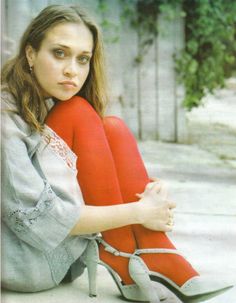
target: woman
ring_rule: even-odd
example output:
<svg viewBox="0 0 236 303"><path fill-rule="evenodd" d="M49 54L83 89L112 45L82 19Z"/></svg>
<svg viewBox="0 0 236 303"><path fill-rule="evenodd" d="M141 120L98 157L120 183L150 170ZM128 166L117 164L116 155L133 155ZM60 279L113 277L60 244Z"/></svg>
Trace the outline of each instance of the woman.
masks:
<svg viewBox="0 0 236 303"><path fill-rule="evenodd" d="M2 154L3 180L3 230L3 286L11 290L33 292L51 288L64 281L71 281L81 274L86 265L88 269L91 296L96 295L96 263L104 265L113 276L123 296L129 300L157 302L167 296L160 285L165 285L183 300L204 300L230 288L202 278L176 250L165 233L172 230L174 203L168 200L167 188L157 179L150 180L145 169L134 138L123 122L115 117L103 117L106 98L102 41L98 28L80 8L55 5L46 8L33 20L24 33L17 56L5 64L2 73L3 150ZM101 232L102 238L96 235Z"/></svg>

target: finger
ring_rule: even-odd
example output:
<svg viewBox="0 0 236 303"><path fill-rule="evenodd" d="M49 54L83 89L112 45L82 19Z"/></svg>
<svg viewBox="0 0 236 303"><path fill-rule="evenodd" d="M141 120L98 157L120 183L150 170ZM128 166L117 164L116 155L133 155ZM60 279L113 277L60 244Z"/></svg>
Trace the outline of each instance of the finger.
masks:
<svg viewBox="0 0 236 303"><path fill-rule="evenodd" d="M147 184L145 189L159 192L161 189L161 187L159 183L155 182L151 182Z"/></svg>
<svg viewBox="0 0 236 303"><path fill-rule="evenodd" d="M175 208L176 207L176 203L171 201L166 201L167 205L168 208L171 209Z"/></svg>
<svg viewBox="0 0 236 303"><path fill-rule="evenodd" d="M171 232L173 230L173 226L166 226L165 228L165 232Z"/></svg>
<svg viewBox="0 0 236 303"><path fill-rule="evenodd" d="M160 182L162 180L156 177L149 177L150 180L154 182Z"/></svg>
<svg viewBox="0 0 236 303"><path fill-rule="evenodd" d="M162 186L161 183L157 182L150 183L152 184L152 187L150 187L150 190L154 192L158 192L158 193L162 190Z"/></svg>
<svg viewBox="0 0 236 303"><path fill-rule="evenodd" d="M170 219L173 219L174 215L173 210L169 208L168 209L168 215Z"/></svg>
<svg viewBox="0 0 236 303"><path fill-rule="evenodd" d="M145 186L145 190L150 190L152 188L153 184L153 183L150 182L146 184L148 185Z"/></svg>
<svg viewBox="0 0 236 303"><path fill-rule="evenodd" d="M173 226L174 224L174 220L173 219L169 219L167 223L168 226Z"/></svg>
<svg viewBox="0 0 236 303"><path fill-rule="evenodd" d="M169 227L173 228L174 225L174 221L173 220L169 220L167 224L165 224Z"/></svg>
<svg viewBox="0 0 236 303"><path fill-rule="evenodd" d="M168 196L168 186L166 182L161 181L161 191L162 195L166 200Z"/></svg>
<svg viewBox="0 0 236 303"><path fill-rule="evenodd" d="M174 223L174 221L172 217L168 216L165 221L166 224L169 225L173 225Z"/></svg>

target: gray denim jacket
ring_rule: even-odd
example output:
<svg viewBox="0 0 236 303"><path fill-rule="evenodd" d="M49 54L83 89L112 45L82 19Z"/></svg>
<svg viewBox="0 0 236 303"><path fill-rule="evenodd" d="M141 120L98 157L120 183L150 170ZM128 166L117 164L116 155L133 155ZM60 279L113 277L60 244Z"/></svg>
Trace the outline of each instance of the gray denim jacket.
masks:
<svg viewBox="0 0 236 303"><path fill-rule="evenodd" d="M33 292L51 288L59 284L72 264L79 258L86 248L88 241L87 237L70 236L69 232L78 220L80 215L80 208L83 201L82 195L76 179L76 157L63 140L56 135L50 128L46 128L45 133L41 135L35 132L31 132L28 126L17 113L10 112L15 106L11 96L7 93L3 93L1 105L2 109L2 154L1 158L2 172L2 285L6 288L18 291Z"/></svg>

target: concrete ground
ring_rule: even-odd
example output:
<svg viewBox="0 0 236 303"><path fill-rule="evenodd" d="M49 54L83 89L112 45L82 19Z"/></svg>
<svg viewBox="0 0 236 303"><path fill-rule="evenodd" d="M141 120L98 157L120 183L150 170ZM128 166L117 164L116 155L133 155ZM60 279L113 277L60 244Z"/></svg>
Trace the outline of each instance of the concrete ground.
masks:
<svg viewBox="0 0 236 303"><path fill-rule="evenodd" d="M175 213L175 229L169 235L177 247L202 275L211 275L220 279L236 285L236 169L230 163L214 155L195 146L168 144L150 141L151 142L140 142L139 146L150 176L157 176L168 182L171 199L177 202L177 207ZM98 276L98 297L92 299L88 295L87 271L71 284L63 285L48 291L32 294L23 294L2 290L2 303L77 303L114 303L124 302L110 275L103 267L99 267ZM236 286L234 288L216 298L206 301L210 303L236 303ZM180 303L171 294L163 303Z"/></svg>
<svg viewBox="0 0 236 303"><path fill-rule="evenodd" d="M186 114L186 122L188 129L188 143L192 144L192 143L196 144L209 151L214 153L223 159L230 159L236 169L236 92L236 77L232 77L226 81L226 88L216 90L214 94L208 94L202 99L203 105L193 109Z"/></svg>

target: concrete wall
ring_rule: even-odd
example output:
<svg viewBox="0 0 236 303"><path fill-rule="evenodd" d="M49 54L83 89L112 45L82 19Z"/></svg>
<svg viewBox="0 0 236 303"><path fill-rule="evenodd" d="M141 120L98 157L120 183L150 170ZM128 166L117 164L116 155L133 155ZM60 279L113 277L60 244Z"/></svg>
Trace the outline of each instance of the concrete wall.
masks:
<svg viewBox="0 0 236 303"><path fill-rule="evenodd" d="M134 63L134 59L137 55L139 50L139 38L137 32L132 29L128 23L121 23L120 18L120 1L116 0L110 0L107 13L105 11L105 17L112 22L113 25L119 27L119 40L115 43L106 42L106 47L108 66L108 72L110 81L111 101L110 107L107 113L117 115L123 118L137 137L141 139L159 139L163 141L173 141L184 142L186 135L185 112L181 105L184 92L183 88L176 84L176 75L174 69L174 64L173 55L179 52L183 46L184 41L183 28L183 19L177 19L169 22L163 16L159 16L158 20L160 33L154 44L150 48L145 56L143 61L138 65ZM4 24L3 28L4 34L2 35L3 43L3 49L2 60L5 61L7 57L17 49L17 44L22 33L31 19L44 7L49 4L61 4L72 3L81 4L88 9L98 22L102 19L97 8L99 0L89 0L85 1L79 0L72 1L60 0L4 0L2 3L2 13ZM114 31L105 32L105 42L114 35Z"/></svg>

